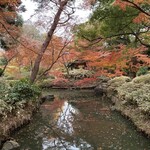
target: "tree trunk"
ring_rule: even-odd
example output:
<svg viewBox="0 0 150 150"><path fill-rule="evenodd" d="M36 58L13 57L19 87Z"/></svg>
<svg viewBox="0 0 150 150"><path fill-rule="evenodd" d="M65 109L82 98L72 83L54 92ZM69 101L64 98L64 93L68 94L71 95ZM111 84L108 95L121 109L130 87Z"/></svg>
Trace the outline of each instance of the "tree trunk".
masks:
<svg viewBox="0 0 150 150"><path fill-rule="evenodd" d="M47 34L47 36L43 44L42 45L42 46L38 55L37 54L37 58L35 60L34 65L32 69L30 80L31 83L35 83L34 82L37 76L39 69L40 65L43 55L45 52L51 40L55 30L59 22L62 11L63 13L64 8L67 4L68 0L67 0L60 2L60 5L58 10L55 16L51 27Z"/></svg>

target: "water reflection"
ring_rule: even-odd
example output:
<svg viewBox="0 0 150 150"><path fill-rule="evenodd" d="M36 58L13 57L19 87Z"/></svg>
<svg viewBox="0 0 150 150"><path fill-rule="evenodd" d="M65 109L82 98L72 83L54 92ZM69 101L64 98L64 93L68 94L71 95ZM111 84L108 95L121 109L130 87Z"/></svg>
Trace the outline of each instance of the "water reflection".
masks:
<svg viewBox="0 0 150 150"><path fill-rule="evenodd" d="M43 150L52 149L66 149L64 150L68 149L72 150L72 149L76 150L83 149L83 147L87 149L91 148L92 146L88 143L82 139L77 140L78 142L74 139L75 132L74 129L73 124L75 117L75 116L79 116L80 113L79 110L74 107L66 101L63 101L62 105L57 108L57 110L55 106L55 110L53 113L51 107L56 101L55 102L44 105L42 107L44 106L44 112L51 110L51 114L55 119L55 123L53 122L53 134L57 137L45 138L44 136L42 147L43 145ZM78 143L82 143L83 144L78 144ZM55 127L54 125L55 124Z"/></svg>
<svg viewBox="0 0 150 150"><path fill-rule="evenodd" d="M83 143L79 145L76 145L76 143L74 140L73 142L70 146L70 143L69 142L62 140L61 143L59 138L55 138L57 139L53 139L47 140L48 139L43 139L43 150L49 150L47 149L56 150L61 150L59 149L64 150L78 150L85 149L89 150L87 149L93 150L93 149L87 142L82 139L80 139L80 143Z"/></svg>
<svg viewBox="0 0 150 150"><path fill-rule="evenodd" d="M73 128L72 123L74 119L74 115L78 115L79 113L79 111L71 106L67 101L65 101L63 106L60 112L60 115L58 119L57 124L58 128L63 129L63 131L69 134L72 134L74 132Z"/></svg>
<svg viewBox="0 0 150 150"><path fill-rule="evenodd" d="M150 144L149 139L147 139L134 130L136 129L125 119L117 113L110 110L110 104L106 99L102 99L98 97L94 97L92 92L86 91L62 91L60 92L54 92L56 99L52 102L46 102L42 105L39 113L37 113L30 124L15 134L14 137L21 145L21 150L26 150L24 149L33 150L150 150Z"/></svg>

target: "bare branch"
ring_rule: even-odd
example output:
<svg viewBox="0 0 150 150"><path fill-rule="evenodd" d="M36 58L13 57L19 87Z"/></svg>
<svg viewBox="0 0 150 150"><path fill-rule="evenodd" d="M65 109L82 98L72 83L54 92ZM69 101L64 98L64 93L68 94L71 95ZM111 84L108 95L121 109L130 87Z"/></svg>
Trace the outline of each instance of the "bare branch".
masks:
<svg viewBox="0 0 150 150"><path fill-rule="evenodd" d="M22 43L12 35L4 24L0 21L0 23L3 27L13 40L17 42L25 48L37 54L39 53L35 51L34 50L27 47L25 47L27 46Z"/></svg>
<svg viewBox="0 0 150 150"><path fill-rule="evenodd" d="M59 52L59 53L56 59L52 61L54 62L44 71L42 72L44 73L40 74L41 75L37 77L36 82L38 80L43 76L49 71L51 70L54 65L64 54L62 53L63 51L70 42L71 41L68 42L66 41L63 46Z"/></svg>

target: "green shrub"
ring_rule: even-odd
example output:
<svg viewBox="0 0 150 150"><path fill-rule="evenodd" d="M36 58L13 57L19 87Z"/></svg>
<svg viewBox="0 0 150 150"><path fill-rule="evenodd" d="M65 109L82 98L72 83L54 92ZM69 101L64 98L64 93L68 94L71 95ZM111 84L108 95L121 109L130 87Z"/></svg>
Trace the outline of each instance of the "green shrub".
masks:
<svg viewBox="0 0 150 150"><path fill-rule="evenodd" d="M6 93L7 93L9 85L5 79L6 78L0 77L0 99L4 99Z"/></svg>
<svg viewBox="0 0 150 150"><path fill-rule="evenodd" d="M27 103L31 100L36 100L39 96L41 92L39 88L35 85L31 85L28 81L29 80L8 80L8 81L3 77L4 78L0 78L0 118L3 118L7 117L7 114L12 112L12 110L19 109L20 109L24 108Z"/></svg>
<svg viewBox="0 0 150 150"><path fill-rule="evenodd" d="M148 84L146 84L142 82L141 83L129 82L130 83L126 83L121 86L117 88L118 95L120 100L122 100L123 103L121 104L128 105L133 105L137 107L138 107L138 109L145 113L150 114L150 85Z"/></svg>
<svg viewBox="0 0 150 150"><path fill-rule="evenodd" d="M52 85L52 81L54 81L54 79L48 78L49 79L40 80L40 82L38 82L38 86L42 88L44 87L48 87Z"/></svg>
<svg viewBox="0 0 150 150"><path fill-rule="evenodd" d="M10 105L9 105L4 101L0 99L0 118L3 117L3 118L7 117L7 114L12 111L13 107Z"/></svg>
<svg viewBox="0 0 150 150"><path fill-rule="evenodd" d="M125 76L120 76L122 77L116 77L108 81L108 85L109 85L116 88L117 87L118 87L127 82L130 82L132 80L130 78Z"/></svg>
<svg viewBox="0 0 150 150"><path fill-rule="evenodd" d="M108 81L108 86L107 91L108 95L107 93L108 97L115 96L118 92L117 93L117 88L121 86L127 82L131 81L132 80L128 77L124 76L119 76L121 77L116 77Z"/></svg>
<svg viewBox="0 0 150 150"><path fill-rule="evenodd" d="M5 96L5 100L9 103L13 104L17 102L25 100L27 101L32 99L36 99L40 94L41 92L39 88L35 85L31 85L28 80L20 80L15 82L14 82L8 90L7 94Z"/></svg>
<svg viewBox="0 0 150 150"><path fill-rule="evenodd" d="M8 63L6 58L5 57L1 57L3 58L0 58L0 66L6 65Z"/></svg>
<svg viewBox="0 0 150 150"><path fill-rule="evenodd" d="M148 73L148 67L147 66L143 66L141 67L140 67L136 74L136 76L139 76L144 75Z"/></svg>
<svg viewBox="0 0 150 150"><path fill-rule="evenodd" d="M137 77L132 80L133 83L139 83L150 84L150 74L146 74L148 75L142 75Z"/></svg>

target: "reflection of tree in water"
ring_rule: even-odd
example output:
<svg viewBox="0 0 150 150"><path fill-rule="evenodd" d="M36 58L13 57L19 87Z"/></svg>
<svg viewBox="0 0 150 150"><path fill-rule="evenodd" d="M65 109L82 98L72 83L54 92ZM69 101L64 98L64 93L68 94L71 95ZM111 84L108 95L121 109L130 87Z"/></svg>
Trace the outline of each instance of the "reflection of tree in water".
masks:
<svg viewBox="0 0 150 150"><path fill-rule="evenodd" d="M64 103L61 108L55 109L55 113L53 113L51 112L53 116L53 118L55 118L51 124L46 127L49 128L52 133L53 137L49 136L51 137L47 136L46 138L43 138L43 149L49 149L47 148L54 149L67 149L82 148L86 149L92 147L87 142L82 139L79 138L75 136L74 132L74 128L72 125L74 124L72 124L74 120L74 116L79 114L79 111L71 106L68 102L64 101Z"/></svg>
<svg viewBox="0 0 150 150"><path fill-rule="evenodd" d="M119 124L115 123L115 124L111 122L110 117L110 110L107 108L102 108L105 106L101 106L99 102L87 101L86 102L82 101L73 106L68 103L69 102L63 101L62 105L61 105L56 109L55 107L54 113L51 111L53 118L53 122L51 122L48 126L48 127L52 133L52 137L47 136L46 138L43 138L43 148L45 149L49 148L60 149L75 149L73 148L80 149L96 149L101 146L101 143L105 143L107 141L111 142L108 144L111 145L116 140L114 136L113 140L109 134L111 134L116 135L121 134L124 127ZM116 130L113 130L113 128L117 128L118 132L118 134L116 134ZM98 118L96 114L97 114L102 117L102 118ZM48 110L52 110L50 106ZM109 138L110 136L110 139L105 139L105 137ZM103 117L108 118L106 119L102 119ZM53 106L53 104L50 105Z"/></svg>

